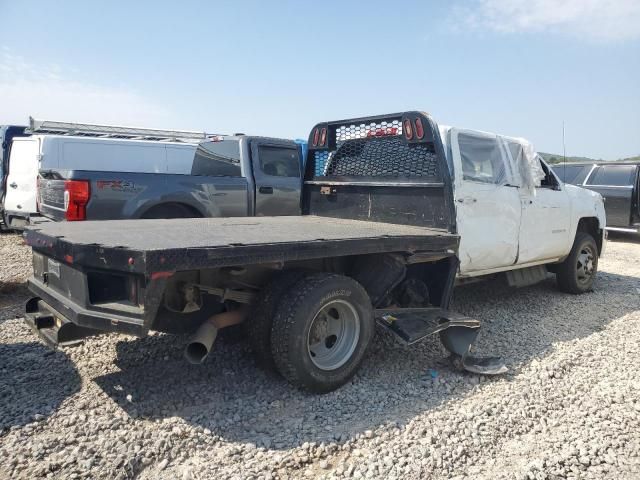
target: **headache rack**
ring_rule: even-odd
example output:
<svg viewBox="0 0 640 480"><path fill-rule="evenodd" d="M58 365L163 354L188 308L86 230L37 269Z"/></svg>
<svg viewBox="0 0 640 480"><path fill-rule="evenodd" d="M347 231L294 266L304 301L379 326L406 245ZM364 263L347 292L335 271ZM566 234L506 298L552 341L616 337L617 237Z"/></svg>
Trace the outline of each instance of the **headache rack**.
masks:
<svg viewBox="0 0 640 480"><path fill-rule="evenodd" d="M108 125L78 123L42 120L38 120L30 117L28 132L34 134L49 134L101 138L158 141L185 143L199 143L217 134L209 134L205 132L155 129Z"/></svg>
<svg viewBox="0 0 640 480"><path fill-rule="evenodd" d="M455 215L451 182L443 146L437 125L428 114L416 110L400 113L319 123L311 131L308 142L308 155L305 170L303 196L303 213L322 216L429 227L455 233Z"/></svg>
<svg viewBox="0 0 640 480"><path fill-rule="evenodd" d="M309 154L305 179L309 184L337 181L352 181L374 183L392 180L396 183L425 184L442 185L442 173L438 157L436 139L432 129L434 125L426 115L419 112L408 112L383 116L346 120L317 125L312 131L309 138Z"/></svg>

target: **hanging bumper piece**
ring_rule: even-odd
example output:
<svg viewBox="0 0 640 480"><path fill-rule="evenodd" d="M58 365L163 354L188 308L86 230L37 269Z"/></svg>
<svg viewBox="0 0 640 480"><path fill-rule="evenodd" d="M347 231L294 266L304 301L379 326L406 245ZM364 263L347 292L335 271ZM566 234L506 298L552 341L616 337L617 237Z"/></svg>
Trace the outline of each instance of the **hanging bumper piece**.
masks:
<svg viewBox="0 0 640 480"><path fill-rule="evenodd" d="M404 344L411 345L418 342L431 335L438 333L443 345L451 354L452 361L456 367L473 373L485 375L495 375L505 373L507 368L503 361L498 357L478 357L470 355L471 347L479 332L480 321L438 308L392 308L390 309L376 309L375 316L377 323L397 336Z"/></svg>

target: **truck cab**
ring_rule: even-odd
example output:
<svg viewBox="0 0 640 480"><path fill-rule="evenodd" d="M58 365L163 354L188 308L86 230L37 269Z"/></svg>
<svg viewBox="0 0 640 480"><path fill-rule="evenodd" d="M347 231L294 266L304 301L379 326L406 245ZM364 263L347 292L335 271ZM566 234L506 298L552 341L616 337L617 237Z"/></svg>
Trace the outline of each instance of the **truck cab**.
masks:
<svg viewBox="0 0 640 480"><path fill-rule="evenodd" d="M502 272L518 270L532 274L531 280L538 279L546 272L538 266L563 262L570 252L578 231L585 230L595 240L598 254L603 250L605 216L602 198L596 193L562 183L529 142L524 139L471 130L445 127L440 129L445 138L452 168L458 232L461 236L460 255L460 277L473 277Z"/></svg>

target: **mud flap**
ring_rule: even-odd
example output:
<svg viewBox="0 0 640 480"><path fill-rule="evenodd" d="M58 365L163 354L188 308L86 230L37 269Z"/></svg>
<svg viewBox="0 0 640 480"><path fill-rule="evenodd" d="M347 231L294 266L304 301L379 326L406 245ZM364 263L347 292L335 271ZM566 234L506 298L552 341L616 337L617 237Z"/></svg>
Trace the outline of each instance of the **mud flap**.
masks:
<svg viewBox="0 0 640 480"><path fill-rule="evenodd" d="M375 316L378 324L395 334L398 338L408 345L413 344L435 333L439 333L442 344L451 353L452 361L456 367L478 374L491 375L506 373L507 367L499 357L477 357L470 355L471 347L479 332L481 322L440 308L398 308L396 309L376 309Z"/></svg>

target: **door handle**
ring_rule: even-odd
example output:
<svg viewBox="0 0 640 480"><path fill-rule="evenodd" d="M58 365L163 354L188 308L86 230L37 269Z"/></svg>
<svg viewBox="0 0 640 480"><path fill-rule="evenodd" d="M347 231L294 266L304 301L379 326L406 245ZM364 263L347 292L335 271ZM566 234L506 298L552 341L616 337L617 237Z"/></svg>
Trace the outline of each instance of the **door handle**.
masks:
<svg viewBox="0 0 640 480"><path fill-rule="evenodd" d="M18 187L18 184L14 182L13 181L10 185L10 187L14 188L14 189Z"/></svg>
<svg viewBox="0 0 640 480"><path fill-rule="evenodd" d="M463 198L458 198L457 201L459 203L468 204L477 202L477 199L475 198L469 197L465 197Z"/></svg>
<svg viewBox="0 0 640 480"><path fill-rule="evenodd" d="M259 188L259 193L264 194L273 194L273 187L269 186L262 186L260 187Z"/></svg>

